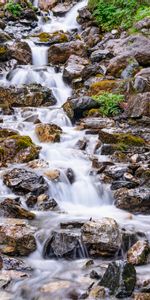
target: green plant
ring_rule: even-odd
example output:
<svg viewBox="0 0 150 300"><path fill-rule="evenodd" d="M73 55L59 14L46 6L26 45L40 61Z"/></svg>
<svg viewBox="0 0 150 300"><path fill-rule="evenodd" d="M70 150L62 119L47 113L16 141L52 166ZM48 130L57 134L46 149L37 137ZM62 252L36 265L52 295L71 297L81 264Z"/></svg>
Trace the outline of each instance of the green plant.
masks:
<svg viewBox="0 0 150 300"><path fill-rule="evenodd" d="M22 9L21 5L18 3L16 3L12 0L10 0L5 6L5 10L6 10L12 14L13 16L18 17L20 16Z"/></svg>
<svg viewBox="0 0 150 300"><path fill-rule="evenodd" d="M139 14L143 14L143 17L147 16L148 13L149 15L149 5L148 0L89 0L89 8L93 13L93 15L98 23L104 31L108 31L112 29L117 28L120 26L124 29L127 29L131 27L135 20L134 18L138 15L139 17ZM145 13L142 12L145 11Z"/></svg>
<svg viewBox="0 0 150 300"><path fill-rule="evenodd" d="M98 96L94 96L92 97L100 106L100 113L104 115L105 116L113 116L119 114L120 110L119 104L123 101L124 101L124 95L119 94L115 94L106 92Z"/></svg>

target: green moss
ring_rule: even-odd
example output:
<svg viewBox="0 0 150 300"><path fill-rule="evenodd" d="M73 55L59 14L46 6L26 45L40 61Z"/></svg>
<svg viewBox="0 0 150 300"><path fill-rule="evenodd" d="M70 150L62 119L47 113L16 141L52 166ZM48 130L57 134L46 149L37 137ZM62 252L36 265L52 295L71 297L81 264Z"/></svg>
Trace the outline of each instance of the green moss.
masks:
<svg viewBox="0 0 150 300"><path fill-rule="evenodd" d="M0 46L0 55L4 55L5 54L7 50L6 46Z"/></svg>
<svg viewBox="0 0 150 300"><path fill-rule="evenodd" d="M68 38L66 34L62 32L55 32L51 34L50 34L46 32L43 32L41 33L37 36L38 35L34 35L33 37L38 37L40 41L41 42L45 42L45 43L50 41L54 38L56 38L56 42L58 43L67 42L68 40Z"/></svg>
<svg viewBox="0 0 150 300"><path fill-rule="evenodd" d="M138 146L138 147L146 145L145 144L145 142L143 138L127 133L122 133L120 134L114 134L114 136L117 140L117 143L127 146L136 146L134 147Z"/></svg>
<svg viewBox="0 0 150 300"><path fill-rule="evenodd" d="M10 138L15 140L16 141L16 145L18 149L19 150L24 149L30 147L34 145L30 137L29 136L25 136L13 135L15 136L11 136Z"/></svg>

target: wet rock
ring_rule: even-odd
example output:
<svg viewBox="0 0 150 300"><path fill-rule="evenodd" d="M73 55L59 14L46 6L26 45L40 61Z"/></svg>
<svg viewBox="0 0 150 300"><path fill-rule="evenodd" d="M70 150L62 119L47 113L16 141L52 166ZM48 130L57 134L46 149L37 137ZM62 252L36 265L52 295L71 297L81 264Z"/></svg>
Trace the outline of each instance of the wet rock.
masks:
<svg viewBox="0 0 150 300"><path fill-rule="evenodd" d="M55 181L53 180L58 180L60 176L60 171L56 169L52 170L49 170L45 172L44 173L45 176L50 180Z"/></svg>
<svg viewBox="0 0 150 300"><path fill-rule="evenodd" d="M82 73L84 69L85 66L89 64L89 62L88 60L83 58L76 55L71 55L68 60L66 64L65 65L63 73L63 77L65 81L70 82L71 82L75 79L80 78L82 81Z"/></svg>
<svg viewBox="0 0 150 300"><path fill-rule="evenodd" d="M80 150L85 150L87 145L87 140L85 139L81 140L79 140L76 144L75 146Z"/></svg>
<svg viewBox="0 0 150 300"><path fill-rule="evenodd" d="M48 59L49 63L56 64L61 64L66 62L68 58L72 55L76 55L82 57L86 56L86 49L85 44L81 41L77 40L79 41L73 41L66 43L57 44L50 46L50 47L48 51Z"/></svg>
<svg viewBox="0 0 150 300"><path fill-rule="evenodd" d="M14 168L3 176L3 180L6 185L15 193L17 193L23 195L29 193L31 193L38 196L48 190L48 186L43 177L38 175L35 173L22 168L23 169L18 168Z"/></svg>
<svg viewBox="0 0 150 300"><path fill-rule="evenodd" d="M41 195L37 197L37 209L43 211L51 211L58 210L59 208L57 202L54 200L56 199L50 198L47 196L46 198L46 195Z"/></svg>
<svg viewBox="0 0 150 300"><path fill-rule="evenodd" d="M109 167L109 164L105 170L105 174L115 180L117 180L123 178L124 174L128 171L128 166L124 165L110 165Z"/></svg>
<svg viewBox="0 0 150 300"><path fill-rule="evenodd" d="M29 219L33 219L35 218L35 214L21 207L19 203L14 199L8 199L10 198L6 199L0 203L0 216L5 217L12 218Z"/></svg>
<svg viewBox="0 0 150 300"><path fill-rule="evenodd" d="M4 269L7 270L23 271L31 271L31 267L28 266L23 260L16 258L14 258L6 256L3 255L3 257Z"/></svg>
<svg viewBox="0 0 150 300"><path fill-rule="evenodd" d="M121 188L125 188L130 189L137 187L139 185L138 182L130 181L122 181L118 180L120 181L113 181L111 185L111 190L116 190Z"/></svg>
<svg viewBox="0 0 150 300"><path fill-rule="evenodd" d="M128 101L128 107L127 112L129 117L134 118L138 118L144 116L150 117L150 94L148 91L147 93L143 93L135 95L130 97Z"/></svg>
<svg viewBox="0 0 150 300"><path fill-rule="evenodd" d="M49 167L49 163L43 159L37 159L32 161L28 163L27 162L27 167L31 168L32 169L39 169L48 168Z"/></svg>
<svg viewBox="0 0 150 300"><path fill-rule="evenodd" d="M133 189L122 188L118 190L114 193L115 203L116 207L136 213L143 213L148 214L150 211L150 193L149 189L143 188L142 187Z"/></svg>
<svg viewBox="0 0 150 300"><path fill-rule="evenodd" d="M78 119L83 115L84 111L88 110L92 108L97 108L98 106L98 104L92 98L87 96L82 96L84 97L76 98L72 98L68 100L64 103L63 108L69 118L73 120L74 119Z"/></svg>
<svg viewBox="0 0 150 300"><path fill-rule="evenodd" d="M150 92L150 68L145 68L141 70L140 69L140 73L139 71L135 76L134 88L138 93L149 92Z"/></svg>
<svg viewBox="0 0 150 300"><path fill-rule="evenodd" d="M0 225L0 248L2 253L5 254L14 256L15 255L26 256L36 250L36 242L33 234L33 230L31 230L28 226L23 223L24 224L5 225L7 224Z"/></svg>
<svg viewBox="0 0 150 300"><path fill-rule="evenodd" d="M139 240L128 250L127 254L127 258L128 262L134 265L142 265L146 263L148 258L148 254L150 253L150 248L148 242L144 240Z"/></svg>
<svg viewBox="0 0 150 300"><path fill-rule="evenodd" d="M109 264L107 269L103 276L101 281L100 281L99 285L103 286L109 289L111 295L113 295L117 298L124 298L129 297L131 296L135 286L136 282L136 271L133 265L124 261L116 261Z"/></svg>
<svg viewBox="0 0 150 300"><path fill-rule="evenodd" d="M70 168L69 167L66 171L66 175L70 183L73 184L75 180L75 175L72 169Z"/></svg>
<svg viewBox="0 0 150 300"><path fill-rule="evenodd" d="M42 142L60 142L60 136L62 132L62 129L57 125L50 123L52 124L40 124L36 125L35 130L35 132L37 136L41 143Z"/></svg>
<svg viewBox="0 0 150 300"><path fill-rule="evenodd" d="M38 158L40 149L40 147L36 146L32 141L30 137L26 136L21 136L18 134L10 130L6 130L0 129L0 160L4 162L13 162L22 163L30 161L36 158ZM5 136L7 137L1 137L4 132L5 130Z"/></svg>
<svg viewBox="0 0 150 300"><path fill-rule="evenodd" d="M110 218L104 218L98 221L89 221L82 226L81 230L82 236L82 240L85 245L89 255L92 257L108 256L108 257L113 255L119 250L121 243L121 235L119 227L115 220Z"/></svg>
<svg viewBox="0 0 150 300"><path fill-rule="evenodd" d="M84 224L86 220L73 220L69 221L64 221L60 223L61 230L62 229L80 229Z"/></svg>
<svg viewBox="0 0 150 300"><path fill-rule="evenodd" d="M145 241L146 237L145 234L142 232L137 232L131 229L123 228L122 229L122 240L121 249L122 249L124 253L128 253L127 252L138 240L142 240L144 239Z"/></svg>
<svg viewBox="0 0 150 300"><path fill-rule="evenodd" d="M15 59L17 60L19 64L25 65L28 64L32 64L32 53L30 48L28 44L29 43L27 43L23 41L18 41L20 42L16 42L11 46L10 47L10 52L11 58Z"/></svg>
<svg viewBox="0 0 150 300"><path fill-rule="evenodd" d="M0 87L0 107L7 104L9 108L10 107L12 106L19 107L37 107L39 106L49 104L47 105L52 105L56 104L56 100L54 98L50 89L43 87L39 84L33 84L31 85L27 85L20 88L18 86L17 88L11 87L7 88L3 87ZM10 75L10 77L13 77L15 71L11 71L13 72Z"/></svg>
<svg viewBox="0 0 150 300"><path fill-rule="evenodd" d="M80 240L80 233L76 231L68 230L61 230L57 231L53 231L50 238L47 240L44 246L43 253L43 257L46 258L61 258L72 259L81 258L83 255Z"/></svg>
<svg viewBox="0 0 150 300"><path fill-rule="evenodd" d="M101 299L105 298L106 294L106 292L104 288L105 287L99 286L94 286L96 287L92 287L90 291L89 295L87 299L91 300L90 299L96 300L97 299Z"/></svg>
<svg viewBox="0 0 150 300"><path fill-rule="evenodd" d="M30 194L27 198L26 203L28 207L33 208L37 210L46 211L58 210L58 205L54 198L49 198L49 196L45 194L40 194L42 195L37 196Z"/></svg>

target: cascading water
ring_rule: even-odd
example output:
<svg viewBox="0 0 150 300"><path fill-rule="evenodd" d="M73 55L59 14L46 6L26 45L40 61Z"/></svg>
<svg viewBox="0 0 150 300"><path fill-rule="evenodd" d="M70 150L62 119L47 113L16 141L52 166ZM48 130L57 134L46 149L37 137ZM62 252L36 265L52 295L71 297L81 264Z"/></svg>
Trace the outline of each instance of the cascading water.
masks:
<svg viewBox="0 0 150 300"><path fill-rule="evenodd" d="M28 41L32 51L33 65L21 66L12 71L1 78L0 83L8 85L17 85L36 83L51 88L53 94L57 100L57 105L52 108L32 108L31 113L37 113L42 123L48 123L52 122L60 126L63 131L61 143L49 144L39 142L34 132L34 124L27 122L23 122L25 118L20 109L15 109L14 116L5 116L3 126L19 130L21 134L30 136L34 142L42 147L40 154L40 158L48 162L51 169L60 169L60 181L49 183L52 198L56 199L57 203L64 214L60 214L55 212L39 212L35 211L37 217L35 223L39 227L36 235L38 248L26 261L34 268L34 276L22 282L18 282L12 287L12 291L15 295L13 299L19 300L26 299L33 299L34 291L32 290L35 285L35 289L48 279L53 281L57 278L65 280L70 279L79 283L81 278L81 264L79 261L73 262L49 260L42 259L42 251L43 243L41 246L40 239L42 236L47 237L54 228L62 221L76 219L87 219L91 217L113 217L122 225L130 223L136 227L145 231L149 231L149 222L148 217L144 216L144 223L142 216L134 216L129 222L128 213L122 211L113 206L113 200L110 192L109 187L101 185L97 179L90 175L90 170L91 162L88 155L94 155L91 152L91 143L96 143L96 138L86 134L86 136L89 141L89 152L84 153L76 148L77 141L83 139L85 135L85 131L77 131L72 125L69 119L65 114L61 106L71 95L71 88L64 83L61 72L55 72L54 68L47 66L47 47L35 45L32 41ZM65 31L79 28L76 19L78 9L86 5L87 1L84 0L76 4L66 16L62 18L51 16L51 21L46 24L42 24L42 31L50 33L61 29ZM71 168L75 175L75 182L71 186L64 172L67 168ZM31 289L30 296L24 298L20 295L20 291L25 285ZM11 195L9 190L1 183L2 188L1 195L7 197ZM85 253L85 249L81 246L81 254ZM34 5L38 7L38 1L34 1ZM54 299L64 299L63 297Z"/></svg>

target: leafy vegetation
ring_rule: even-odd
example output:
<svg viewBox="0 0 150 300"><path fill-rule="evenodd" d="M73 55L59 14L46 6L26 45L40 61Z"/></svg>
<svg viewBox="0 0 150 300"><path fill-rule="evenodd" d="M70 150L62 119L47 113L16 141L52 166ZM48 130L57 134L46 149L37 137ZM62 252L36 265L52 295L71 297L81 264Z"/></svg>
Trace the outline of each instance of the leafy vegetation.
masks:
<svg viewBox="0 0 150 300"><path fill-rule="evenodd" d="M105 116L114 116L118 114L119 114L120 110L119 104L123 101L124 101L124 96L120 94L115 94L106 92L98 96L93 96L93 99L99 103L100 107L100 113L104 115Z"/></svg>
<svg viewBox="0 0 150 300"><path fill-rule="evenodd" d="M89 9L93 12L93 16L94 16L98 24L101 26L102 30L107 31L111 30L120 26L124 29L127 29L131 27L135 21L138 21L145 17L150 16L150 13L149 0L89 0Z"/></svg>
<svg viewBox="0 0 150 300"><path fill-rule="evenodd" d="M22 9L21 5L18 3L16 3L12 0L10 0L5 6L5 10L6 10L12 14L13 16L18 17L20 16Z"/></svg>

